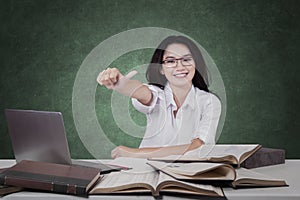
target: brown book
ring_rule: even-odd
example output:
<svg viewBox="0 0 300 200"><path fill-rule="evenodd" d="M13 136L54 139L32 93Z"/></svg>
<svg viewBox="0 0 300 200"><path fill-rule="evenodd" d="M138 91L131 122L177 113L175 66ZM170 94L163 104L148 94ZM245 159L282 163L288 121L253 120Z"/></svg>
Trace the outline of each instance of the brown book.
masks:
<svg viewBox="0 0 300 200"><path fill-rule="evenodd" d="M79 195L87 195L92 186L96 183L100 176L100 172L99 169L87 167L66 165L50 163L43 162L31 161L23 160L12 167L6 170L0 174L0 185L12 186L19 187L42 190L55 192L60 193Z"/></svg>
<svg viewBox="0 0 300 200"><path fill-rule="evenodd" d="M13 193L18 192L23 190L23 188L14 186L10 186L0 185L0 197Z"/></svg>

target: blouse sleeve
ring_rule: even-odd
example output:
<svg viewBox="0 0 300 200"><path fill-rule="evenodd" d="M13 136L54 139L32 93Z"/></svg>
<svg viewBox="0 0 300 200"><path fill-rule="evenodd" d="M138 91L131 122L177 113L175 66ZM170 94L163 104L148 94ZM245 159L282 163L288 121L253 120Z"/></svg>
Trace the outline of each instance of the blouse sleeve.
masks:
<svg viewBox="0 0 300 200"><path fill-rule="evenodd" d="M152 100L151 105L148 106L143 104L136 99L134 98L132 98L132 104L135 108L137 110L142 113L147 114L151 113L154 109L157 103L159 96L159 91L160 89L158 87L150 85L147 85L150 90L152 94Z"/></svg>
<svg viewBox="0 0 300 200"><path fill-rule="evenodd" d="M210 93L210 97L208 98L206 103L200 116L200 120L196 123L194 135L192 139L200 138L205 144L215 144L215 138L219 120L221 113L221 103L219 99L214 95Z"/></svg>

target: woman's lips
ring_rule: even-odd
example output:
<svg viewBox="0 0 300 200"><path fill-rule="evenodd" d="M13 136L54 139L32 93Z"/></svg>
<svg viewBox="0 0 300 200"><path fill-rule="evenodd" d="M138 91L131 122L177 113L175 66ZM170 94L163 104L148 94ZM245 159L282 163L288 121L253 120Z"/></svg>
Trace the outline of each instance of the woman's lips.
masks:
<svg viewBox="0 0 300 200"><path fill-rule="evenodd" d="M184 72L186 73L177 73L172 75L176 77L179 78L183 78L187 76L188 74L188 72Z"/></svg>

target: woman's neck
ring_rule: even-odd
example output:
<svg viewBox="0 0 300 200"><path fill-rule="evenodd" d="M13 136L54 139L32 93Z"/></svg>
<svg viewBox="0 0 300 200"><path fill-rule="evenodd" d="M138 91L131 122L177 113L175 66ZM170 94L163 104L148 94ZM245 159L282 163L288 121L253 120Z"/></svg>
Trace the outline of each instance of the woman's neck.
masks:
<svg viewBox="0 0 300 200"><path fill-rule="evenodd" d="M192 86L192 84L188 85L187 85L183 87L182 86L178 87L179 86L170 85L171 88L173 93L173 97L175 102L177 106L177 110L182 106Z"/></svg>

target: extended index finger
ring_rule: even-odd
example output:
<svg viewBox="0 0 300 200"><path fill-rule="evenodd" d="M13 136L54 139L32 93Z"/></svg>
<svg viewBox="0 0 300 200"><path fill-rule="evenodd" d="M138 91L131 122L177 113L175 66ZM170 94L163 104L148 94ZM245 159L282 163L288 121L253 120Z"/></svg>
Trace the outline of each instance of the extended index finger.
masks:
<svg viewBox="0 0 300 200"><path fill-rule="evenodd" d="M103 71L101 72L100 72L97 78L97 82L101 85L103 85L102 81L101 80L101 79L103 75L104 71Z"/></svg>

